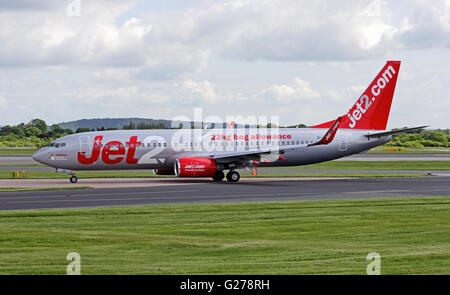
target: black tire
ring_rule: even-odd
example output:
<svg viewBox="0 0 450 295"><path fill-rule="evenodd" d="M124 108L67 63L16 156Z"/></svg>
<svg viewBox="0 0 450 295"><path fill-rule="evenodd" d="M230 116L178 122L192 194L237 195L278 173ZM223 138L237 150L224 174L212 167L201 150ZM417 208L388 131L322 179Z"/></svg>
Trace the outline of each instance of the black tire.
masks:
<svg viewBox="0 0 450 295"><path fill-rule="evenodd" d="M225 177L225 175L223 171L218 171L220 172L217 172L215 176L212 177L215 182L219 182L223 180Z"/></svg>
<svg viewBox="0 0 450 295"><path fill-rule="evenodd" d="M73 183L77 183L78 178L75 176L71 176L70 178L70 182Z"/></svg>
<svg viewBox="0 0 450 295"><path fill-rule="evenodd" d="M236 171L230 171L229 173L228 171L226 178L227 176L227 180L231 183L238 182L240 178L240 174Z"/></svg>

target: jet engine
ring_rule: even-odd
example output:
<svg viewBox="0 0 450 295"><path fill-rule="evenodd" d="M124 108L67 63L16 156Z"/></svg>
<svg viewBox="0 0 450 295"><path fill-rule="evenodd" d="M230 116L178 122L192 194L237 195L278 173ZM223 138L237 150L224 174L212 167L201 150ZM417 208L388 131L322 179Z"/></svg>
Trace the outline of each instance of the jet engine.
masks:
<svg viewBox="0 0 450 295"><path fill-rule="evenodd" d="M179 158L175 161L174 168L175 174L179 177L211 177L215 176L217 172L217 168L215 160L213 159L197 157L186 157L184 158Z"/></svg>

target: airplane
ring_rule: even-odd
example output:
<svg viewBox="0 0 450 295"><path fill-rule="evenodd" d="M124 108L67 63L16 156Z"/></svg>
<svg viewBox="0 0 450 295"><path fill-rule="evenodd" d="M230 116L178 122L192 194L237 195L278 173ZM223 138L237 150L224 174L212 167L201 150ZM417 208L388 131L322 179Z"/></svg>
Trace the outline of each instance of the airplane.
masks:
<svg viewBox="0 0 450 295"><path fill-rule="evenodd" d="M388 142L395 133L418 130L429 126L424 126L386 131L389 115L401 61L387 61L385 65L347 113L333 120L306 128L238 128L232 123L229 128L197 129L133 130L123 130L88 132L70 135L58 139L33 154L32 159L54 168L59 172L71 175L70 182L77 183L76 171L87 170L121 170L152 169L156 175L175 175L179 177L211 177L216 183L221 181L226 177L229 183L239 182L240 174L235 170L245 168L253 172L258 167L296 166L323 162L363 152Z"/></svg>

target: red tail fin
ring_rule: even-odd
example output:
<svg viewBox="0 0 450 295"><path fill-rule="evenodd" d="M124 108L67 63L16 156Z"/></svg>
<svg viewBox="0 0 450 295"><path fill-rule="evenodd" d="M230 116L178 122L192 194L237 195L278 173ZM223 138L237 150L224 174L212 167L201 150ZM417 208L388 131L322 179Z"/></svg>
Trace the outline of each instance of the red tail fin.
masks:
<svg viewBox="0 0 450 295"><path fill-rule="evenodd" d="M341 123L340 128L378 130L385 130L387 125L390 109L400 67L400 61L388 61L372 82L345 116ZM330 121L325 123L313 126L310 128L330 128L335 121Z"/></svg>

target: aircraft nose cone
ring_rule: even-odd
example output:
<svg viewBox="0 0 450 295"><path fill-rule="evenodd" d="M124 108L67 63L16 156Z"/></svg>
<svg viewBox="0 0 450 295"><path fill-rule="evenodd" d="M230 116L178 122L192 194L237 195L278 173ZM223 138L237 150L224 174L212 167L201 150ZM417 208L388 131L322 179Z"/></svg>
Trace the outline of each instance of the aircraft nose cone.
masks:
<svg viewBox="0 0 450 295"><path fill-rule="evenodd" d="M45 154L42 150L38 150L40 151L36 151L32 156L32 159L36 161L37 162L44 164Z"/></svg>

